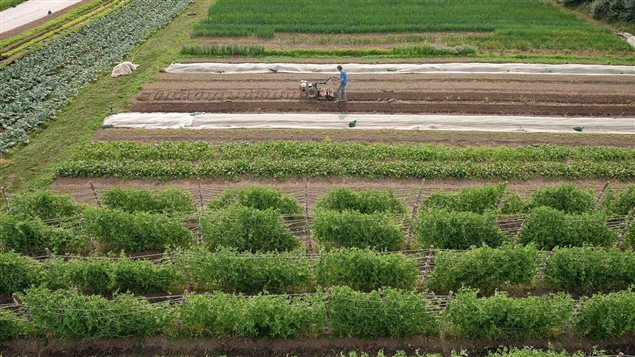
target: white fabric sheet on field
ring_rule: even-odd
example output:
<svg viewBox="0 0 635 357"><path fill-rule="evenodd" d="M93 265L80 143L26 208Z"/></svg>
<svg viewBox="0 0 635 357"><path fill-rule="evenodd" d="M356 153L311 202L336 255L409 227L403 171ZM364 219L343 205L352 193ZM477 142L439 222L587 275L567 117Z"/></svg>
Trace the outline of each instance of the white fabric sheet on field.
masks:
<svg viewBox="0 0 635 357"><path fill-rule="evenodd" d="M396 74L429 73L517 74L548 74L571 75L635 75L635 66L601 65L563 64L487 63L436 63L432 64L342 64L346 71L350 74ZM169 73L222 73L226 74L249 73L337 73L336 64L273 63L173 63L164 70Z"/></svg>
<svg viewBox="0 0 635 357"><path fill-rule="evenodd" d="M402 115L380 114L348 114L278 113L264 114L204 113L200 114L178 113L122 113L107 117L103 125L106 128L169 129L232 129L245 128L249 129L264 128L281 129L285 128L302 129L349 129L349 123L356 121L355 130L389 129L406 130L490 131L497 132L537 132L574 133L574 127L583 127L583 133L635 134L635 118L615 118L508 116L478 115Z"/></svg>

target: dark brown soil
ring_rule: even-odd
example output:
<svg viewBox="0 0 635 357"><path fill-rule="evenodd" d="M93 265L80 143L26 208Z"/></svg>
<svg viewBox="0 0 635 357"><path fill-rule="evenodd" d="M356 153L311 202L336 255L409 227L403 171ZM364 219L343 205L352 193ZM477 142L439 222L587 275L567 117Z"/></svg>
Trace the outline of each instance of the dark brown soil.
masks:
<svg viewBox="0 0 635 357"><path fill-rule="evenodd" d="M565 146L595 146L600 145L624 147L635 147L635 135L615 135L576 133L557 134L553 133L509 133L487 132L431 131L379 130L356 130L282 129L203 129L199 130L179 129L146 130L142 129L106 129L97 131L93 136L93 140L104 141L115 141L119 140L152 143L167 141L204 141L212 143L231 142L259 142L271 140L314 141L330 140L338 142L373 142L396 143L437 143L456 146L516 146L538 144L551 144Z"/></svg>
<svg viewBox="0 0 635 357"><path fill-rule="evenodd" d="M284 340L276 339L265 339L255 340L243 338L212 339L208 338L186 339L171 339L156 337L143 340L130 338L112 339L104 339L82 342L54 340L47 341L29 340L16 340L0 344L0 351L5 357L16 356L167 356L175 355L182 356L224 355L229 356L313 356L317 357L338 356L343 352L360 351L375 353L382 350L389 355L401 350L410 353L439 353L449 357L452 352L465 350L470 356L482 356L501 347L515 347L532 346L536 348L575 351L584 351L588 356L598 349L610 354L623 353L627 355L635 354L635 335L607 340L583 340L571 337L564 337L560 339L520 340L500 341L483 340L475 341L420 337L363 339L353 338L311 338Z"/></svg>
<svg viewBox="0 0 635 357"><path fill-rule="evenodd" d="M351 76L348 104L341 104L307 99L295 88L301 79L315 80L318 75L272 74L161 74L157 82L146 85L142 91L135 96L128 106L131 111L155 112L333 112L438 114L477 114L621 117L635 116L635 83L631 77L605 76L518 75L454 74L431 74L357 75Z"/></svg>

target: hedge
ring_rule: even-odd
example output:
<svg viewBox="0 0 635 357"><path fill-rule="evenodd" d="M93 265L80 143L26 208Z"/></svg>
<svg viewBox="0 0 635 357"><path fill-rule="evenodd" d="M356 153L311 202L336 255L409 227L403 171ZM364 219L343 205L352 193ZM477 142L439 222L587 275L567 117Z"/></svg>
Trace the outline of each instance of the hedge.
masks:
<svg viewBox="0 0 635 357"><path fill-rule="evenodd" d="M496 216L492 211L484 214L479 214L471 212L453 212L442 209L437 210L433 209L420 210L417 218L414 223L413 231L425 246L433 246L442 249L467 249L473 246L479 246L486 245L492 247L500 246L507 239L505 235L497 225Z"/></svg>
<svg viewBox="0 0 635 357"><path fill-rule="evenodd" d="M355 290L368 292L385 287L405 289L412 289L416 287L419 271L416 260L401 253L382 254L371 250L363 250L355 248L330 251L324 254L319 262L316 273L318 284L324 287L342 285L348 286Z"/></svg>
<svg viewBox="0 0 635 357"><path fill-rule="evenodd" d="M217 292L217 293L200 295L196 294L188 296L184 303L178 309L178 318L179 324L176 328L178 335L189 337L224 337L229 336L259 338L263 337L274 338L291 338L295 337L319 335L322 331L325 321L324 304L321 296L308 296L303 298L280 296L259 295L251 297L244 297Z"/></svg>
<svg viewBox="0 0 635 357"><path fill-rule="evenodd" d="M390 216L384 213L375 213L367 214L354 211L347 211L322 210L317 211L311 228L312 235L324 248L329 249L340 247L345 247L370 248L380 250L397 250L401 247L405 240L405 234L399 224Z"/></svg>
<svg viewBox="0 0 635 357"><path fill-rule="evenodd" d="M615 248L608 250L592 247L580 247L578 248L559 248L554 250L546 265L545 279L551 288L558 291L580 294L590 294L596 292L625 289L635 284L635 251L621 251Z"/></svg>
<svg viewBox="0 0 635 357"><path fill-rule="evenodd" d="M177 212L188 213L194 212L196 209L191 193L184 189L176 189L172 188L163 190L159 192L155 192L151 190L139 189L135 189L113 188L102 193L102 200L107 207L120 210L131 213L138 212L161 213L173 213Z"/></svg>
<svg viewBox="0 0 635 357"><path fill-rule="evenodd" d="M0 253L0 295L9 295L16 292L20 292L33 285L40 283L43 271L41 264L36 260L14 252Z"/></svg>
<svg viewBox="0 0 635 357"><path fill-rule="evenodd" d="M50 253L56 254L67 253L75 253L84 252L88 247L89 243L87 239L82 236L65 229L47 226L38 219L33 218L24 220L11 216L0 214L0 249L11 250L27 255L44 255Z"/></svg>
<svg viewBox="0 0 635 357"><path fill-rule="evenodd" d="M549 207L539 207L534 209L524 222L523 227L518 236L518 241L523 244L535 243L540 249L545 249L550 250L558 246L562 247L573 246L593 245L598 246L607 246L614 243L617 238L617 233L610 229L606 225L606 217L602 214L590 214L586 213L579 215L570 215Z"/></svg>
<svg viewBox="0 0 635 357"><path fill-rule="evenodd" d="M333 334L342 337L402 337L416 335L434 336L439 332L439 323L436 315L432 313L430 304L421 293L404 291L389 288L372 292L368 294L357 292L348 287L334 287L331 292L331 296L326 304L327 314Z"/></svg>
<svg viewBox="0 0 635 357"><path fill-rule="evenodd" d="M459 191L455 193L435 192L430 195L422 202L422 207L438 209L445 209L449 211L484 213L487 211L496 211L498 203L505 188L503 184L485 185L481 187L471 188L463 188Z"/></svg>
<svg viewBox="0 0 635 357"><path fill-rule="evenodd" d="M281 215L278 211L272 209L260 210L254 208L241 206L233 206L227 209L211 210L201 213L200 220L200 228L203 241L208 249L215 250L221 247L233 248L239 251L248 251L252 252L265 251L289 251L300 246L300 241L289 229L285 224Z"/></svg>
<svg viewBox="0 0 635 357"><path fill-rule="evenodd" d="M27 306L33 325L45 332L61 338L78 339L110 338L121 337L148 337L160 333L170 321L167 306L163 304L151 305L147 300L127 294L113 296L112 301L100 296L85 296L74 290L63 290L53 291L43 288L31 288L20 298Z"/></svg>
<svg viewBox="0 0 635 357"><path fill-rule="evenodd" d="M544 188L535 192L532 197L532 205L535 207L547 206L561 211L565 213L581 213L590 212L593 207L595 197L593 189L582 189L573 184L564 184L556 186Z"/></svg>
<svg viewBox="0 0 635 357"><path fill-rule="evenodd" d="M463 252L439 251L435 254L435 268L428 277L426 283L427 288L437 293L447 293L451 291L457 291L463 287L468 287L478 289L485 294L492 294L496 289L526 287L532 285L533 280L537 277L540 260L540 253L532 246L521 247L509 245L505 245L499 248L484 247L471 249Z"/></svg>
<svg viewBox="0 0 635 357"><path fill-rule="evenodd" d="M572 298L566 295L533 296L525 298L514 299L509 297L506 293L498 292L493 296L484 298L477 298L477 291L460 291L450 303L446 311L451 334L462 337L498 339L507 338L523 338L557 336L566 330L572 317L574 302Z"/></svg>
<svg viewBox="0 0 635 357"><path fill-rule="evenodd" d="M86 294L94 294L109 295L120 292L132 292L136 294L162 294L181 293L185 288L185 283L170 262L160 264L145 260L128 258L124 256L111 258L94 256L84 259L79 258L67 260L60 258L54 259L45 263L46 271L44 282L48 288L55 289L62 289L75 288Z"/></svg>
<svg viewBox="0 0 635 357"><path fill-rule="evenodd" d="M276 210L284 215L301 214L302 208L296 199L287 193L267 187L257 186L251 186L246 188L224 190L221 194L209 203L208 208L215 209L228 208L233 205L237 204L261 210L270 208Z"/></svg>
<svg viewBox="0 0 635 357"><path fill-rule="evenodd" d="M195 241L193 234L181 223L174 219L164 215L141 212L130 213L115 209L85 209L84 224L86 232L95 238L100 245L100 251L115 251L136 252L150 250L163 250L170 246L186 247Z"/></svg>
<svg viewBox="0 0 635 357"><path fill-rule="evenodd" d="M612 293L606 295L598 294L581 302L579 308L579 312L575 320L575 329L578 335L595 338L609 338L622 336L635 333L635 293L631 291L621 291Z"/></svg>
<svg viewBox="0 0 635 357"><path fill-rule="evenodd" d="M32 192L17 194L10 200L10 214L25 219L31 217L39 218L46 221L67 219L67 218L79 215L79 207L69 195L52 193L48 191L39 191L37 192Z"/></svg>
<svg viewBox="0 0 635 357"><path fill-rule="evenodd" d="M263 253L237 252L225 249L215 253L211 253L203 249L198 249L179 253L176 259L175 266L184 277L192 284L192 288L196 291L205 291L220 290L233 293L245 293L252 294L260 292L266 292L279 294L286 293L295 293L305 291L312 287L314 279L310 262L303 252Z"/></svg>
<svg viewBox="0 0 635 357"><path fill-rule="evenodd" d="M333 210L340 211L352 210L367 214L380 212L396 214L404 214L406 211L403 204L394 194L392 190L382 190L370 189L357 191L347 188L336 188L328 191L316 201L315 210Z"/></svg>

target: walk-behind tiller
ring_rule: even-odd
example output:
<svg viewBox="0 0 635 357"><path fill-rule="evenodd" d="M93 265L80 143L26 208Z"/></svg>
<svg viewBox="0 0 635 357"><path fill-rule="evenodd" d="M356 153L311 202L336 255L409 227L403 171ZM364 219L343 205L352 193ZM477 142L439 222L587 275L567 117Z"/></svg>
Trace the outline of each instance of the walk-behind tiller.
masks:
<svg viewBox="0 0 635 357"><path fill-rule="evenodd" d="M299 90L304 93L308 99L329 100L335 100L335 90L332 85L330 86L320 86L325 85L330 82L337 77L331 77L326 80L322 81L310 82L305 80L301 80L299 86Z"/></svg>

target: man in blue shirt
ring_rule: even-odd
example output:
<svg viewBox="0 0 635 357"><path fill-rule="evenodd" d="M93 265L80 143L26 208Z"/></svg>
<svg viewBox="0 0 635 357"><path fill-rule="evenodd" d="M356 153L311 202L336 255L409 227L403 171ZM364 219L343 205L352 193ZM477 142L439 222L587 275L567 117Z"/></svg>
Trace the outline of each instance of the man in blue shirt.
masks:
<svg viewBox="0 0 635 357"><path fill-rule="evenodd" d="M340 73L339 80L338 79L339 86L336 92L336 98L335 102L346 102L347 100L346 88L347 82L347 75L346 71L344 71L341 65L338 65L337 68L338 69Z"/></svg>

